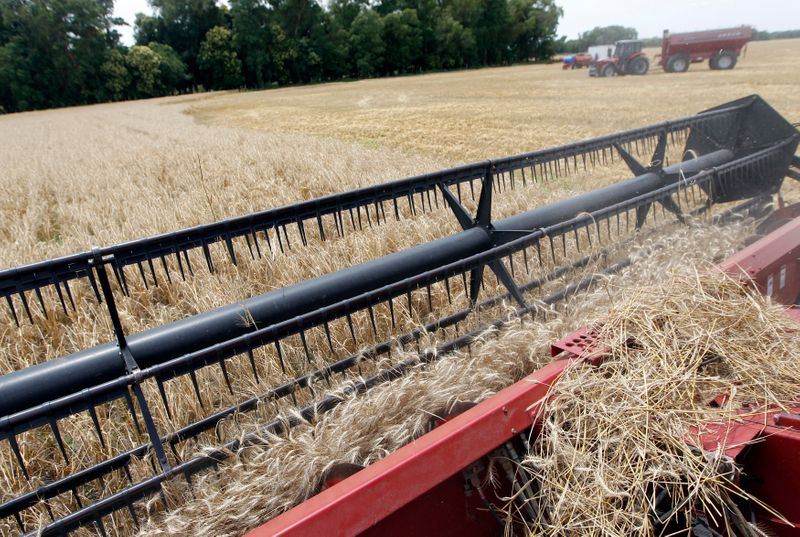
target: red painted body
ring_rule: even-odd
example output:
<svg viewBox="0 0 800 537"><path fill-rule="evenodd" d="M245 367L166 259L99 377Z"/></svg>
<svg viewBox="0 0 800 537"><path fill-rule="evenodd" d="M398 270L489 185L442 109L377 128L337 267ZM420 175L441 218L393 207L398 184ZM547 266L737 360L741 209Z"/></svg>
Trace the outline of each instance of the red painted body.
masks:
<svg viewBox="0 0 800 537"><path fill-rule="evenodd" d="M593 59L591 55L586 53L579 53L572 56L572 61L568 62L565 58L562 67L563 70L580 68L589 67L592 63Z"/></svg>
<svg viewBox="0 0 800 537"><path fill-rule="evenodd" d="M730 51L738 58L742 49L752 38L752 29L743 25L742 27L694 32L670 34L666 29L663 35L659 65L665 66L670 57L677 55L685 55L691 64L709 60L725 51Z"/></svg>
<svg viewBox="0 0 800 537"><path fill-rule="evenodd" d="M505 480L499 494L487 483L484 463L488 455L498 448L535 434L538 409L550 386L557 381L566 366L582 356L591 364L600 362L605 349L593 329L582 329L553 344L552 352L557 359L524 379L460 414L446 420L432 431L380 461L331 486L298 506L249 533L248 537L287 536L349 536L354 535L385 536L479 536L502 535L501 525L488 510L476 487L468 485L464 474L471 475L489 501L502 505L502 497L511 495L510 479ZM743 409L738 420L724 424L710 424L701 437L704 449L721 449L742 467L742 486L786 518L782 521L762 507L753 507L756 519L774 535L800 537L800 406L752 414ZM751 245L720 265L720 269L730 273L745 274L764 290L769 274L773 276L773 297L789 305L793 303L800 275L797 259L800 252L800 221L799 217ZM777 291L774 286L775 273L785 265L787 272L786 285Z"/></svg>
<svg viewBox="0 0 800 537"><path fill-rule="evenodd" d="M761 293L771 297L774 301L788 305L797 305L800 294L800 218L795 218L761 239L743 249L718 266L719 269L730 274L742 274L751 279Z"/></svg>

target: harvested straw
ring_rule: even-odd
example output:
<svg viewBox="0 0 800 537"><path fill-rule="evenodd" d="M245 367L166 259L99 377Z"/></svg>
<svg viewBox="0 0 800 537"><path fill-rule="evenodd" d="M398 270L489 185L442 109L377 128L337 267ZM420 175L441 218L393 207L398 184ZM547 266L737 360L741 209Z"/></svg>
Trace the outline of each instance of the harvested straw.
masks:
<svg viewBox="0 0 800 537"><path fill-rule="evenodd" d="M722 507L733 497L744 494L724 475L730 470L719 453L703 453L691 446L700 446L698 435L710 424L733 420L744 402L754 405L753 411L797 400L800 390L800 374L797 367L800 345L797 323L767 299L740 282L720 274L674 278L659 284L629 290L608 315L600 334L611 348L610 355L599 368L571 365L552 389L552 397L542 409L543 427L524 465L539 489L532 501L540 515L530 528L532 535L650 535L686 531L698 506L719 525L733 529L734 513ZM723 393L728 398L720 408L709 405L711 399ZM737 534L761 535L753 525L738 529Z"/></svg>
<svg viewBox="0 0 800 537"><path fill-rule="evenodd" d="M637 282L652 281L654 272L667 272L682 270L731 253L752 227L752 222L744 221L721 228L714 226L686 227L675 233L637 246L629 255L641 260L593 291L576 297L561 308L543 313L534 321L486 334L482 341L475 344L470 355L458 353L443 357L429 365L415 368L400 379L372 389L359 397L350 397L331 412L296 427L286 436L274 436L237 454L220 465L220 471L206 474L196 481L192 492L179 487L169 491L171 503L180 507L167 514L160 513L157 499L153 504L150 521L138 535L190 534L199 536L239 535L296 505L314 493L321 474L334 463L347 462L365 465L377 460L424 432L433 414L459 401L480 401L546 363L550 343L562 335L601 315L607 310L609 297L618 294L614 289Z"/></svg>

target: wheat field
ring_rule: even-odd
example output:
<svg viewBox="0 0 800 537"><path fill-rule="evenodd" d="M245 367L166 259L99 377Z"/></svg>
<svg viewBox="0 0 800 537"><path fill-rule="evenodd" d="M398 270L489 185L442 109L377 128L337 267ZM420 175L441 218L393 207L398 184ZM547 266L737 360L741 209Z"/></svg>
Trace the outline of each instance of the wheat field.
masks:
<svg viewBox="0 0 800 537"><path fill-rule="evenodd" d="M711 71L704 65L693 65L687 74L669 75L656 68L645 77L590 79L585 70L562 71L559 65L531 65L250 92L215 93L0 116L0 267L4 268L185 227L467 162L549 147L693 113L756 92L792 122L800 120L800 72L792 60L800 50L800 40L751 43L746 56L732 72ZM191 280L153 289L138 285L118 304L126 331L137 332L452 233L459 229L453 216L444 210L280 256L244 261L237 266L221 263L214 275L201 270ZM17 327L5 313L0 318L0 374L113 340L110 322L87 288L77 288L78 316L35 314L35 322ZM54 444L40 445L33 430L22 450L40 477L26 483L16 471L7 442L0 446L0 502L112 454L94 440L88 416L64 425L71 438L71 466L60 463ZM619 163L604 170L589 171L497 196L492 214L498 218L630 176ZM175 383L168 395L179 416L155 415L158 424L175 428L205 415L189 396L189 385ZM208 373L203 389L222 406L265 389L237 377L238 368L231 367L237 392L224 395L218 373ZM100 417L109 435L122 438L116 449L130 448L144 439L127 433L132 424L110 405ZM703 255L688 257L691 239L672 245L692 262L702 266L731 249L753 229L746 226ZM292 360L286 373L277 369L275 356L265 353L259 367L272 386L306 371L308 363ZM431 311L405 311L407 328L428 321ZM353 343L334 333L343 351L352 351ZM467 303L464 293L455 297L453 311ZM798 188L787 185L787 198L798 199ZM700 227L695 238L713 236L713 231ZM434 298L444 311L446 304L442 290ZM184 457L201 446L185 445ZM119 534L130 534L132 528L120 526ZM0 521L0 533L12 531ZM669 156L680 159L678 147Z"/></svg>

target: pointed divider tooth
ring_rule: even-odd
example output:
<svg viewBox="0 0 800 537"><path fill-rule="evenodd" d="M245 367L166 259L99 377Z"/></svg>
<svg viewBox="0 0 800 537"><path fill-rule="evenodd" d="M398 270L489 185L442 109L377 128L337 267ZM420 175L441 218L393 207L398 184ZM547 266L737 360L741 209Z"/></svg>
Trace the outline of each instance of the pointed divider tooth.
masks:
<svg viewBox="0 0 800 537"><path fill-rule="evenodd" d="M351 314L352 313L348 312L346 314L346 320L352 340L356 346L358 345L358 341L355 332Z"/></svg>
<svg viewBox="0 0 800 537"><path fill-rule="evenodd" d="M367 307L373 334L376 338L378 334L378 333L376 320L373 308L371 305Z"/></svg>
<svg viewBox="0 0 800 537"><path fill-rule="evenodd" d="M34 293L40 305L43 314L46 320L49 318L43 297L41 291L40 287L34 287Z"/></svg>
<svg viewBox="0 0 800 537"><path fill-rule="evenodd" d="M363 223L361 213L361 209L359 206L355 206L357 218L359 231L363 231ZM410 198L410 202L412 209L412 214L416 214L413 201L413 197Z"/></svg>
<svg viewBox="0 0 800 537"><path fill-rule="evenodd" d="M318 212L316 218L319 233L321 241L326 241L327 239L324 227L321 216ZM359 215L359 220L360 218L360 213Z"/></svg>
<svg viewBox="0 0 800 537"><path fill-rule="evenodd" d="M24 291L19 291L18 295L20 298L29 321L32 325L34 323L30 308Z"/></svg>
<svg viewBox="0 0 800 537"><path fill-rule="evenodd" d="M201 407L201 409L205 410L205 405L200 391L199 384L196 373L196 370L190 368L189 374L190 378L196 398Z"/></svg>
<svg viewBox="0 0 800 537"><path fill-rule="evenodd" d="M13 453L17 461L18 466L26 480L30 480L29 474L23 458L21 452L20 448L15 435L13 433L8 436L9 442Z"/></svg>
<svg viewBox="0 0 800 537"><path fill-rule="evenodd" d="M123 390L123 397L126 403L126 405L131 415L134 426L138 435L141 435L142 433L141 427L139 423L134 404L128 389Z"/></svg>
<svg viewBox="0 0 800 537"><path fill-rule="evenodd" d="M83 509L83 503L79 494L78 493L78 489L74 488L69 490L72 492L72 497L75 501L76 504L78 504L78 509Z"/></svg>
<svg viewBox="0 0 800 537"><path fill-rule="evenodd" d="M255 260L255 256L249 234L245 234L242 236L244 236L248 250L251 256L251 260ZM301 234L301 239L302 237L302 232Z"/></svg>
<svg viewBox="0 0 800 537"><path fill-rule="evenodd" d="M140 275L145 287L145 289L149 289L149 285L142 265L141 262L137 261L136 264L138 268L139 272Z"/></svg>
<svg viewBox="0 0 800 537"><path fill-rule="evenodd" d="M306 233L304 220L298 219L296 222L297 230L301 240L302 246L308 246L308 242ZM252 256L252 251L251 254Z"/></svg>
<svg viewBox="0 0 800 537"><path fill-rule="evenodd" d="M291 244L287 230L287 226L285 224L281 226L282 232L283 230L284 239L286 243L287 249L291 250L292 248Z"/></svg>
<svg viewBox="0 0 800 537"><path fill-rule="evenodd" d="M371 229L373 226L372 219L370 213L370 205L368 204L364 206L364 211L366 215L368 226ZM423 209L423 213L425 212L424 193L420 192L421 205Z"/></svg>
<svg viewBox="0 0 800 537"><path fill-rule="evenodd" d="M222 372L223 378L228 389L230 395L233 395L234 393L231 382L227 367L225 358L223 357L219 359L218 364Z"/></svg>
<svg viewBox="0 0 800 537"><path fill-rule="evenodd" d="M6 295L5 297L8 308L15 323L18 329L20 326L19 319L15 310L12 299L10 295Z"/></svg>
<svg viewBox="0 0 800 537"><path fill-rule="evenodd" d="M393 303L393 298L389 296L388 303L390 314L392 330L396 328L396 321L394 308Z"/></svg>
<svg viewBox="0 0 800 537"><path fill-rule="evenodd" d="M159 258L161 262L163 270L166 276L167 280L169 284L172 284L171 274L170 273L169 266L167 263L166 257L162 255L163 256L159 256Z"/></svg>
<svg viewBox="0 0 800 537"><path fill-rule="evenodd" d="M52 418L49 421L50 428L55 440L58 447L63 457L65 464L69 464L69 457L66 450L61 433L56 420Z"/></svg>
<svg viewBox="0 0 800 537"><path fill-rule="evenodd" d="M259 259L262 259L263 257L259 243L257 233L253 227L251 227L250 230L250 234L252 237L252 241L255 247L256 252Z"/></svg>
<svg viewBox="0 0 800 537"><path fill-rule="evenodd" d="M307 342L306 336L305 334L305 330L301 330L299 333L300 335L301 341L305 354L308 363L311 364L313 363Z"/></svg>
<svg viewBox="0 0 800 537"><path fill-rule="evenodd" d="M72 293L69 284L68 280L63 280L64 290L69 301L73 311L76 311L76 308Z"/></svg>
<svg viewBox="0 0 800 537"><path fill-rule="evenodd" d="M176 251L174 252L173 252L177 261L178 267L181 277L184 282L186 281L186 275L184 270L183 263L181 259L181 255L180 251Z"/></svg>
<svg viewBox="0 0 800 537"><path fill-rule="evenodd" d="M100 425L95 406L93 405L89 405L87 410L89 414L95 429L101 448L106 449L106 443Z"/></svg>
<svg viewBox="0 0 800 537"><path fill-rule="evenodd" d="M282 349L280 344L280 340L275 340L274 344L281 368L282 371L285 375L286 371L286 368L283 354Z"/></svg>
<svg viewBox="0 0 800 537"><path fill-rule="evenodd" d="M323 325L324 331L329 348L330 351L332 355L336 355L336 351L335 351L333 346L332 339L328 322L326 321L322 323Z"/></svg>
<svg viewBox="0 0 800 537"><path fill-rule="evenodd" d="M163 381L158 377L155 378L156 382L160 396L168 418L172 421L173 417L172 412L170 408Z"/></svg>
<svg viewBox="0 0 800 537"><path fill-rule="evenodd" d="M475 268L470 273L470 279L469 296L473 305L477 304L477 300L479 296L483 281L483 275L485 268L484 264Z"/></svg>
<svg viewBox="0 0 800 537"><path fill-rule="evenodd" d="M247 352L248 358L251 368L256 384L260 384L260 380L256 365L255 360L254 354L252 348L248 348Z"/></svg>
<svg viewBox="0 0 800 537"><path fill-rule="evenodd" d="M429 310L429 313L433 311L431 285L429 284L424 287L426 287L426 291Z"/></svg>
<svg viewBox="0 0 800 537"><path fill-rule="evenodd" d="M281 239L280 230L280 225L276 224L274 229L277 242L278 242L280 252L283 254L285 252L283 244L283 240Z"/></svg>
<svg viewBox="0 0 800 537"><path fill-rule="evenodd" d="M154 266L152 260L152 258L148 257L147 260L153 281L154 286L159 286L159 283L156 274Z"/></svg>
<svg viewBox="0 0 800 537"><path fill-rule="evenodd" d="M14 513L14 517L21 534L25 534L26 532L26 526L24 525L19 511L15 511Z"/></svg>

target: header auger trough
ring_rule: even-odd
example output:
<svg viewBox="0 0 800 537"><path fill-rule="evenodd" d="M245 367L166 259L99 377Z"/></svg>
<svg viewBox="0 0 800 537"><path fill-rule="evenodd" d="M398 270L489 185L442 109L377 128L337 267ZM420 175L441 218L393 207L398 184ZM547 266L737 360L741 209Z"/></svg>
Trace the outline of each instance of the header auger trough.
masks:
<svg viewBox="0 0 800 537"><path fill-rule="evenodd" d="M1 271L0 298L6 303L8 327L43 324L52 316L73 317L101 304L115 340L0 376L0 452L20 483L19 492L4 496L0 518L18 534L59 535L79 531L130 533L144 521L146 502L159 501L162 509L175 507L165 490L177 479L191 485L199 473L215 471L219 462L270 433L278 434L339 404L342 398L321 395L330 387L350 379L349 391L361 392L400 377L419 362L431 362L454 350L468 348L484 331L589 289L604 273L613 274L637 260L614 254L638 233L678 224L722 206L714 218L722 222L743 213L766 215L787 174L797 179L799 132L758 96L750 96L688 117L550 149L478 163L329 196L196 227ZM463 230L435 240L138 333L127 333L117 304L129 294L194 278L199 271L218 271L222 264L290 256L296 251L439 211L450 212ZM499 398L522 401L514 386L486 402L495 410L444 425L415 445L456 473L426 472L431 479L386 481L385 471L400 477L388 459L351 477L347 495L336 485L261 530L261 534L322 535L334 524L339 534L358 534L385 519L395 534L403 534L430 505L414 502L448 478L452 490L464 491L462 470L490 451L500 448L515 452L522 425L507 428ZM628 180L499 219L493 218L493 197L521 189L537 189L537 183L622 163L630 172ZM494 522L465 511L463 496L455 515L473 535L495 534ZM91 457L63 429L79 419L101 448ZM389 483L391 489L371 522L335 513L368 512L363 500ZM252 434L226 436L222 423L257 413L260 428ZM417 347L412 356L385 366L395 349ZM192 413L182 412L176 389L193 399ZM31 460L44 457L57 462L60 474ZM600 263L597 276L580 270L592 263ZM280 418L291 408L298 408L296 417ZM276 369L264 368L266 359L275 359ZM557 363L540 374L554 374Z"/></svg>

